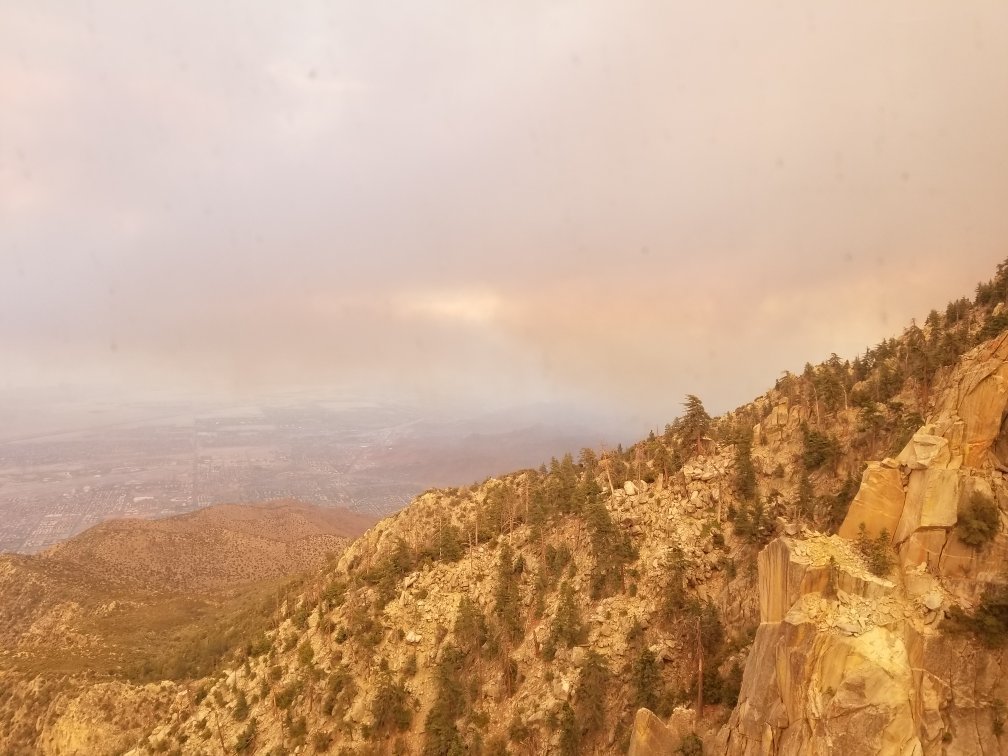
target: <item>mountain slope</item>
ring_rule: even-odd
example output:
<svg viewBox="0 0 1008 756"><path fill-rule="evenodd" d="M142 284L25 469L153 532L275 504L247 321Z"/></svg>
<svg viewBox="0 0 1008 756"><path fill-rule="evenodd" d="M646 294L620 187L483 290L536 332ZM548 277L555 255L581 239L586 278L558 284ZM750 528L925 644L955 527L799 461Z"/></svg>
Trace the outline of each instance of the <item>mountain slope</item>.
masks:
<svg viewBox="0 0 1008 756"><path fill-rule="evenodd" d="M838 535L828 538L805 532L776 539L760 554L761 621L745 673L738 709L711 747L712 752L746 754L773 753L1008 753L1008 737L1004 737L1008 627L1005 621L1005 564L1008 542L1003 526L1008 496L1004 459L1008 438L1008 333L973 350L940 383L935 411L897 457L870 464Z"/></svg>
<svg viewBox="0 0 1008 756"><path fill-rule="evenodd" d="M0 751L13 753L48 748L52 727L67 716L89 718L96 730L84 752L101 752L111 744L100 736L100 713L147 711L133 726L149 721L152 705L166 706L173 686L140 686L145 680L185 679L210 673L234 645L260 638L296 575L320 569L370 523L352 513L317 509L290 501L250 507L227 505L160 521L114 521L102 524L40 555L0 555L0 678L5 686L0 698ZM70 740L50 752L65 752L81 729L71 727ZM120 743L124 728L110 724L108 735Z"/></svg>
<svg viewBox="0 0 1008 756"><path fill-rule="evenodd" d="M918 638L937 614L898 618L919 605L872 573L899 546L934 536L938 526L894 515L886 541L873 497L881 490L905 506L902 466L864 464L901 453L928 417L940 417L956 391L989 378L971 370L986 341L1008 327L1002 295L1008 290L1008 271L1001 265L995 280L978 288L975 300L959 300L850 362L835 357L782 379L764 396L713 421L691 397L685 416L627 450L582 453L467 488L429 491L358 539L336 563L316 572L274 606L273 621L257 642L233 645L224 672L165 687L170 699L135 744L134 753L563 753L649 753L647 743L739 753L803 752L806 747L848 752L892 752L918 744L944 748L979 718L955 715L957 703L930 705L926 688L916 688ZM961 604L962 650L979 659L976 632L1001 610L943 588L941 610ZM812 650L866 636L869 648L827 657L865 660L865 664L826 665L840 687L818 684ZM828 587L842 607L808 603L816 617L786 622L797 602ZM878 637L895 650L894 622L907 627L903 668L869 643ZM880 686L886 696L910 700L910 707L860 706L856 694ZM819 738L822 706L846 705L831 726L838 739ZM866 520L866 541L814 533L836 529L847 518L844 535ZM890 719L899 723L894 736L879 743L850 738L886 728ZM899 485L876 486L877 469L899 469ZM972 445L962 456L969 470L997 470L970 457ZM779 645L795 640L798 657L777 657ZM1002 420L979 410L985 428ZM836 585L829 588L830 569L830 555L836 562ZM907 735L925 721L928 734ZM819 613L833 622L824 634ZM786 626L799 628L781 642ZM870 617L858 613L871 600Z"/></svg>
<svg viewBox="0 0 1008 756"><path fill-rule="evenodd" d="M346 510L315 507L295 502L274 502L254 505L216 505L188 514L158 520L124 519L105 522L43 552L40 559L46 563L67 563L80 566L98 579L115 577L133 588L151 591L188 589L213 590L319 568L325 564L327 555L343 551L349 540L363 533L374 520Z"/></svg>
<svg viewBox="0 0 1008 756"><path fill-rule="evenodd" d="M210 689L220 697L173 709L172 724L156 729L147 743L185 750L206 746L200 722L223 721L217 736L264 751L304 745L323 751L332 743L361 752L382 744L409 752L497 751L620 752L628 746L634 712L642 704L670 715L673 706L697 701L697 674L703 657L705 719L696 728L708 729L734 705L740 669L759 620L755 551L773 536L776 518L826 525L844 518L863 464L873 452L901 447L939 395L932 388L965 347L984 336L999 312L981 303L949 306L948 328L941 315L849 363L832 360L784 379L764 397L709 424L688 416L625 452L582 456L463 489L427 492L404 511L382 522L347 551L337 567L303 595L263 656L248 658L242 675ZM938 368L939 378L921 378L920 364ZM674 714L680 720L693 727L692 715ZM858 556L855 575L867 574Z"/></svg>

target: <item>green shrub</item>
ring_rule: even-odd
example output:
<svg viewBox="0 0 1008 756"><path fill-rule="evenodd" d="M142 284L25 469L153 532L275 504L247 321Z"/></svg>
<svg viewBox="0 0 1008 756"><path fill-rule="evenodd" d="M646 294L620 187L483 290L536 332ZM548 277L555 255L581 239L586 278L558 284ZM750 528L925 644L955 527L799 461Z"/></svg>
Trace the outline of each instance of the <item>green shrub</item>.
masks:
<svg viewBox="0 0 1008 756"><path fill-rule="evenodd" d="M424 756L443 756L466 753L465 747L458 729L457 722L465 710L465 695L459 681L463 664L463 653L456 647L448 644L442 653L442 659L437 668L436 679L437 690L434 702L425 719L424 728L426 735L423 751Z"/></svg>
<svg viewBox="0 0 1008 756"><path fill-rule="evenodd" d="M314 650L309 638L305 640L298 646L298 660L302 666L311 666L314 658Z"/></svg>
<svg viewBox="0 0 1008 756"><path fill-rule="evenodd" d="M665 697L664 685L661 675L658 661L654 655L647 647L642 646L632 661L630 671L631 683L634 696L633 703L635 708L647 708L654 712L661 714L661 705Z"/></svg>
<svg viewBox="0 0 1008 756"><path fill-rule="evenodd" d="M333 740L333 734L329 731L318 731L313 735L312 742L315 751L321 753L328 752Z"/></svg>
<svg viewBox="0 0 1008 756"><path fill-rule="evenodd" d="M966 506L959 510L956 526L956 533L963 542L975 548L980 548L991 542L999 531L1000 519L998 507L991 498L979 492L973 492Z"/></svg>
<svg viewBox="0 0 1008 756"><path fill-rule="evenodd" d="M731 708L736 706L742 685L743 671L738 662L735 662L729 670L727 674L721 678L720 697L720 703L725 706Z"/></svg>
<svg viewBox="0 0 1008 756"><path fill-rule="evenodd" d="M412 677L416 675L418 668L417 656L414 651L407 659L402 671L406 677Z"/></svg>
<svg viewBox="0 0 1008 756"><path fill-rule="evenodd" d="M520 592L520 576L524 563L514 559L512 550L509 545L505 543L499 555L498 565L497 584L495 590L495 615L508 641L514 643L521 638L523 628L520 615L521 611Z"/></svg>
<svg viewBox="0 0 1008 756"><path fill-rule="evenodd" d="M248 722L244 730L239 735L235 743L235 752L240 754L251 751L254 745L257 731L257 720L254 716Z"/></svg>
<svg viewBox="0 0 1008 756"><path fill-rule="evenodd" d="M381 677L371 708L376 733L386 737L393 732L401 732L409 728L412 721L412 714L409 697L404 684L392 680L387 673Z"/></svg>
<svg viewBox="0 0 1008 756"><path fill-rule="evenodd" d="M753 500L757 494L757 484L756 473L751 454L753 437L752 429L740 433L735 445L735 462L734 485L741 499L748 501Z"/></svg>
<svg viewBox="0 0 1008 756"><path fill-rule="evenodd" d="M569 702L564 702L557 724L560 735L559 753L563 756L577 756L581 752L580 745L580 739L574 712Z"/></svg>
<svg viewBox="0 0 1008 756"><path fill-rule="evenodd" d="M887 530L883 529L875 539L868 538L866 531L865 524L861 523L859 527L859 533L855 545L864 559L869 570L876 576L884 577L889 574L893 566L894 560L892 551L890 547L890 536Z"/></svg>
<svg viewBox="0 0 1008 756"><path fill-rule="evenodd" d="M465 653L478 656L488 636L488 630L485 618L477 604L465 594L460 601L453 629L456 642Z"/></svg>
<svg viewBox="0 0 1008 756"><path fill-rule="evenodd" d="M580 610L575 601L571 584L566 581L561 587L559 599L548 642L555 647L560 643L569 648L583 643L587 635L587 630L582 620Z"/></svg>
<svg viewBox="0 0 1008 756"><path fill-rule="evenodd" d="M327 680L325 686L326 694L322 705L323 711L335 718L341 718L345 714L356 695L356 686L346 666L340 666L332 671Z"/></svg>
<svg viewBox="0 0 1008 756"><path fill-rule="evenodd" d="M736 536L755 546L765 545L773 537L774 527L772 518L765 508L761 500L757 496L753 502L742 504L730 514L734 531Z"/></svg>
<svg viewBox="0 0 1008 756"><path fill-rule="evenodd" d="M830 531L835 531L842 523L849 509L851 503L855 497L860 487L860 476L848 475L835 495L827 498L828 506L827 521L824 526Z"/></svg>
<svg viewBox="0 0 1008 756"><path fill-rule="evenodd" d="M545 550L545 563L543 571L545 582L545 587L548 588L555 584L565 569L571 561L572 555L569 547L565 544L555 548L548 544Z"/></svg>
<svg viewBox="0 0 1008 756"><path fill-rule="evenodd" d="M275 695L276 706L282 710L288 709L293 702L300 694L303 688L303 681L297 680L279 691Z"/></svg>
<svg viewBox="0 0 1008 756"><path fill-rule="evenodd" d="M806 470L811 471L827 466L831 467L835 465L841 454L841 449L837 439L827 434L821 433L813 429L806 429L802 455L802 461Z"/></svg>
<svg viewBox="0 0 1008 756"><path fill-rule="evenodd" d="M985 590L975 611L969 615L956 605L950 610L947 629L953 632L970 632L987 648L998 648L1004 646L1008 638L1008 586L1000 585L990 585Z"/></svg>
<svg viewBox="0 0 1008 756"><path fill-rule="evenodd" d="M249 706L244 691L239 690L233 714L235 721L239 722L243 721L248 717L249 711Z"/></svg>
<svg viewBox="0 0 1008 756"><path fill-rule="evenodd" d="M681 756L702 756L703 752L703 744L699 737L694 733L688 733L683 739L678 752Z"/></svg>
<svg viewBox="0 0 1008 756"><path fill-rule="evenodd" d="M604 504L599 499L586 503L583 509L583 515L590 536L594 557L594 568L591 578L591 597L596 601L622 588L626 567L637 559L637 553L628 534L617 528Z"/></svg>
<svg viewBox="0 0 1008 756"><path fill-rule="evenodd" d="M575 699L575 706L581 741L591 742L603 731L605 720L606 702L610 684L611 674L602 656L593 649L589 649L586 654Z"/></svg>

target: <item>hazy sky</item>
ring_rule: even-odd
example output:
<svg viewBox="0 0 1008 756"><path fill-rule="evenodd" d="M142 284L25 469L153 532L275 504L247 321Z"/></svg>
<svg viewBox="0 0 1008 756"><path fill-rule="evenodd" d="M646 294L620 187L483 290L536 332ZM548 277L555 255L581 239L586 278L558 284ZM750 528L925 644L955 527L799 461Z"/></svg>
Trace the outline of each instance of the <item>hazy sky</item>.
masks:
<svg viewBox="0 0 1008 756"><path fill-rule="evenodd" d="M730 408L765 390L781 372L836 352L849 357L952 298L969 293L1008 253L1008 3L899 1L549 2L57 2L5 0L0 5L0 388L42 384L122 385L137 389L194 388L247 395L291 387L340 386L415 400L474 398L501 403L565 397L625 409L659 424L677 414L683 393L698 392L714 410Z"/></svg>

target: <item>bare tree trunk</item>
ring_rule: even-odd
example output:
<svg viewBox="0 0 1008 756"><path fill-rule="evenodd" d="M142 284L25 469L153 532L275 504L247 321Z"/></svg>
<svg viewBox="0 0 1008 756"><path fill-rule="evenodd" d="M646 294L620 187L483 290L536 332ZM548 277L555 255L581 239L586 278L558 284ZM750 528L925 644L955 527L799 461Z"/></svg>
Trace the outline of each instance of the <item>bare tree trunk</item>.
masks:
<svg viewBox="0 0 1008 756"><path fill-rule="evenodd" d="M215 706L214 710L216 725L217 732L219 737L220 745L222 750L222 754L227 754L227 749L226 749L222 733L220 722L219 711Z"/></svg>
<svg viewBox="0 0 1008 756"><path fill-rule="evenodd" d="M703 705L703 674L704 670L703 661L703 654L700 619L698 617L697 622L697 647L698 669L697 697L695 725L696 729L699 729L699 725L702 717Z"/></svg>
<svg viewBox="0 0 1008 756"><path fill-rule="evenodd" d="M526 474L524 484L525 512L526 523L528 523L530 518L529 486L529 474Z"/></svg>
<svg viewBox="0 0 1008 756"><path fill-rule="evenodd" d="M467 578L467 584L470 591L472 587L473 563L473 553L474 551L473 540L471 536L467 536L469 548L468 552L469 564L469 568Z"/></svg>

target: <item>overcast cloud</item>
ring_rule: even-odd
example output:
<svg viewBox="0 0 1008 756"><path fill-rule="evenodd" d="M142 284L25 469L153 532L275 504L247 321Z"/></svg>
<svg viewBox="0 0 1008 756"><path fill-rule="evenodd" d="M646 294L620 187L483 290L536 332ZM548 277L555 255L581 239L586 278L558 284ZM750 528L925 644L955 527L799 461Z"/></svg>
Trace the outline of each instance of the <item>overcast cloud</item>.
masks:
<svg viewBox="0 0 1008 756"><path fill-rule="evenodd" d="M781 372L837 352L848 357L974 287L1008 253L1008 5L1002 2L586 2L54 2L5 0L0 12L0 387L59 384L210 390L237 394L336 385L414 401L464 397L501 403L561 398L625 409L658 425L677 414L683 393L696 392L715 410L728 409L765 390Z"/></svg>

